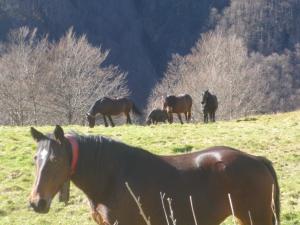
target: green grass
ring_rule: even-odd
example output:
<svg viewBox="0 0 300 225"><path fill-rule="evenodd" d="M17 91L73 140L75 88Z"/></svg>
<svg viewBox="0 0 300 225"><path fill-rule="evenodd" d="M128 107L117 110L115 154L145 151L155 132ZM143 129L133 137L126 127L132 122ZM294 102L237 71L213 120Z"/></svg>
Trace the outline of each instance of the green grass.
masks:
<svg viewBox="0 0 300 225"><path fill-rule="evenodd" d="M281 189L282 215L282 225L300 225L300 111L291 113L261 116L250 119L238 121L220 122L213 124L191 124L179 125L181 124L150 126L121 126L113 128L107 128L100 126L93 129L79 126L72 126L64 127L66 131L74 131L84 134L97 134L111 137L132 145L141 147L157 154L179 154L216 145L225 145L237 148L256 155L266 156L273 162L278 175ZM90 219L88 203L85 196L76 187L72 186L70 202L67 206L54 199L50 212L45 215L40 215L33 212L28 208L28 198L34 178L34 170L33 157L35 150L35 143L30 136L29 127L0 127L0 224L7 225L60 225L88 225L96 224ZM51 132L54 127L37 127L44 132ZM233 224L230 218L225 224Z"/></svg>

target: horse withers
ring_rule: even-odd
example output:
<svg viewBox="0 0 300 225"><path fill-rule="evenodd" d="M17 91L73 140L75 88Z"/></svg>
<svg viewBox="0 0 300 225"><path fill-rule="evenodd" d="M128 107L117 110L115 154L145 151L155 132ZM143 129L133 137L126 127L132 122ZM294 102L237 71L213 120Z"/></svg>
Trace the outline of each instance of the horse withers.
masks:
<svg viewBox="0 0 300 225"><path fill-rule="evenodd" d="M180 121L182 125L183 123L181 116L181 113L184 113L186 120L188 123L191 119L191 110L193 101L191 96L187 94L182 94L177 96L173 95L169 95L163 99L163 109L167 111L168 113L169 123L173 123L173 115L171 114L176 113L177 115Z"/></svg>
<svg viewBox="0 0 300 225"><path fill-rule="evenodd" d="M168 119L168 114L166 110L156 109L155 109L151 111L147 118L147 122L146 120L147 125L153 124L157 124L157 123L161 122L165 123Z"/></svg>
<svg viewBox="0 0 300 225"><path fill-rule="evenodd" d="M111 117L113 115L118 115L123 113L126 117L126 122L127 124L131 124L130 112L132 111L134 114L139 115L143 115L140 111L136 106L133 101L127 98L115 98L103 97L96 101L91 107L87 113L87 118L89 125L90 128L93 128L95 125L96 115L100 113L103 117L104 123L107 128L108 124L106 118L107 116L113 128L115 126L113 121Z"/></svg>
<svg viewBox="0 0 300 225"><path fill-rule="evenodd" d="M219 146L186 154L171 156L159 156L139 148L99 136L81 136L76 134L66 135L60 126L56 126L53 137L47 136L31 127L31 135L37 142L37 149L35 158L36 168L35 180L30 197L30 205L37 213L45 213L49 211L52 199L68 178L80 189L85 193L89 200L93 219L100 225L113 225L116 221L121 225L140 225L145 224L140 214L137 206L126 186L126 181L135 195L138 196L144 212L150 219L152 225L159 225L166 224L160 193L164 193L166 197L172 198L172 208L177 225L187 225L194 224L189 198L192 196L195 215L199 225L217 225L231 215L231 208L228 196L230 194L235 215L238 219L240 225L275 225L275 221L280 222L280 199L279 188L276 174L271 162L265 158L251 155L229 147Z"/></svg>
<svg viewBox="0 0 300 225"><path fill-rule="evenodd" d="M203 107L204 123L208 123L208 116L211 122L215 122L215 114L218 107L218 101L216 96L211 94L207 89L206 91L202 93L202 101L201 103Z"/></svg>

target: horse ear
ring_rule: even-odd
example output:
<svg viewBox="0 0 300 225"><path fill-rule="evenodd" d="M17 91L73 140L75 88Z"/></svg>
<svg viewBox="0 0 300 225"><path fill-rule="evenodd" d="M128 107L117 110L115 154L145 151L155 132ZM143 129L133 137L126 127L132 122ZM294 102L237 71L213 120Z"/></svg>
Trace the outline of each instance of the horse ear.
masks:
<svg viewBox="0 0 300 225"><path fill-rule="evenodd" d="M62 143L65 137L64 136L64 132L62 128L58 125L57 124L54 130L54 135L55 139L61 143Z"/></svg>
<svg viewBox="0 0 300 225"><path fill-rule="evenodd" d="M43 139L46 139L46 136L42 133L35 129L36 128L31 127L30 131L31 133L31 135L36 142L37 140L37 142Z"/></svg>

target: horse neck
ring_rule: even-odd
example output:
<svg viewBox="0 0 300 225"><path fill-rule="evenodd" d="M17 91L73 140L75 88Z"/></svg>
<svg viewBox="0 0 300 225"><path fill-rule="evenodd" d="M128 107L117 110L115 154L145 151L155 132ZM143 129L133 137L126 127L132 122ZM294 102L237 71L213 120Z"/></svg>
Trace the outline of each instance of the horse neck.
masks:
<svg viewBox="0 0 300 225"><path fill-rule="evenodd" d="M88 109L88 114L92 116L95 116L97 114L96 109L97 102L96 104L95 102L89 110Z"/></svg>
<svg viewBox="0 0 300 225"><path fill-rule="evenodd" d="M112 184L116 184L116 178L120 179L119 182L126 182L121 180L120 175L121 174L129 170L138 173L149 172L149 168L157 167L162 168L163 173L171 174L167 171L175 171L173 167L166 164L157 156L148 152L132 147L119 142L111 141L99 137L101 141L97 147L97 143L92 147L85 143L79 142L79 158L77 168L71 179L77 187L83 191L88 197L88 198L97 202L105 202L113 188ZM136 167L140 169L136 171Z"/></svg>
<svg viewBox="0 0 300 225"><path fill-rule="evenodd" d="M96 198L100 198L106 190L109 182L108 177L112 177L112 171L107 168L108 164L103 162L108 161L113 164L112 159L107 159L107 154L106 150L104 146L105 144L101 141L94 143L78 140L79 148L79 156L77 165L76 170L74 174L71 178L72 182L80 189L91 199Z"/></svg>
<svg viewBox="0 0 300 225"><path fill-rule="evenodd" d="M209 102L213 99L213 95L212 94L208 92L207 94L206 103L211 103Z"/></svg>
<svg viewBox="0 0 300 225"><path fill-rule="evenodd" d="M176 105L177 98L175 96L171 96L168 100L168 106L173 107L174 107L175 103Z"/></svg>
<svg viewBox="0 0 300 225"><path fill-rule="evenodd" d="M113 99L106 97L104 97L100 99L95 102L89 110L88 113L89 114L92 116L96 116L95 115L102 112L103 103L104 105L107 104L108 101L113 101Z"/></svg>

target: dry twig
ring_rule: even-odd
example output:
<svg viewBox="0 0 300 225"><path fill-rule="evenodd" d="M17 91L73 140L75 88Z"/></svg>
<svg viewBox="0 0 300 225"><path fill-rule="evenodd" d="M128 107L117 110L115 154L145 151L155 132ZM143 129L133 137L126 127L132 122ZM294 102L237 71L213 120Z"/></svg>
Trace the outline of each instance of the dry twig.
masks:
<svg viewBox="0 0 300 225"><path fill-rule="evenodd" d="M192 211L195 224L196 225L198 225L196 217L194 210L192 199L192 196L190 196L190 200L191 208Z"/></svg>
<svg viewBox="0 0 300 225"><path fill-rule="evenodd" d="M147 225L151 225L150 221L150 217L147 218L147 217L144 212L142 208L142 204L140 202L140 197L136 197L132 190L127 182L125 182L125 184L129 192L133 198L137 205L139 209L139 211L142 217Z"/></svg>

